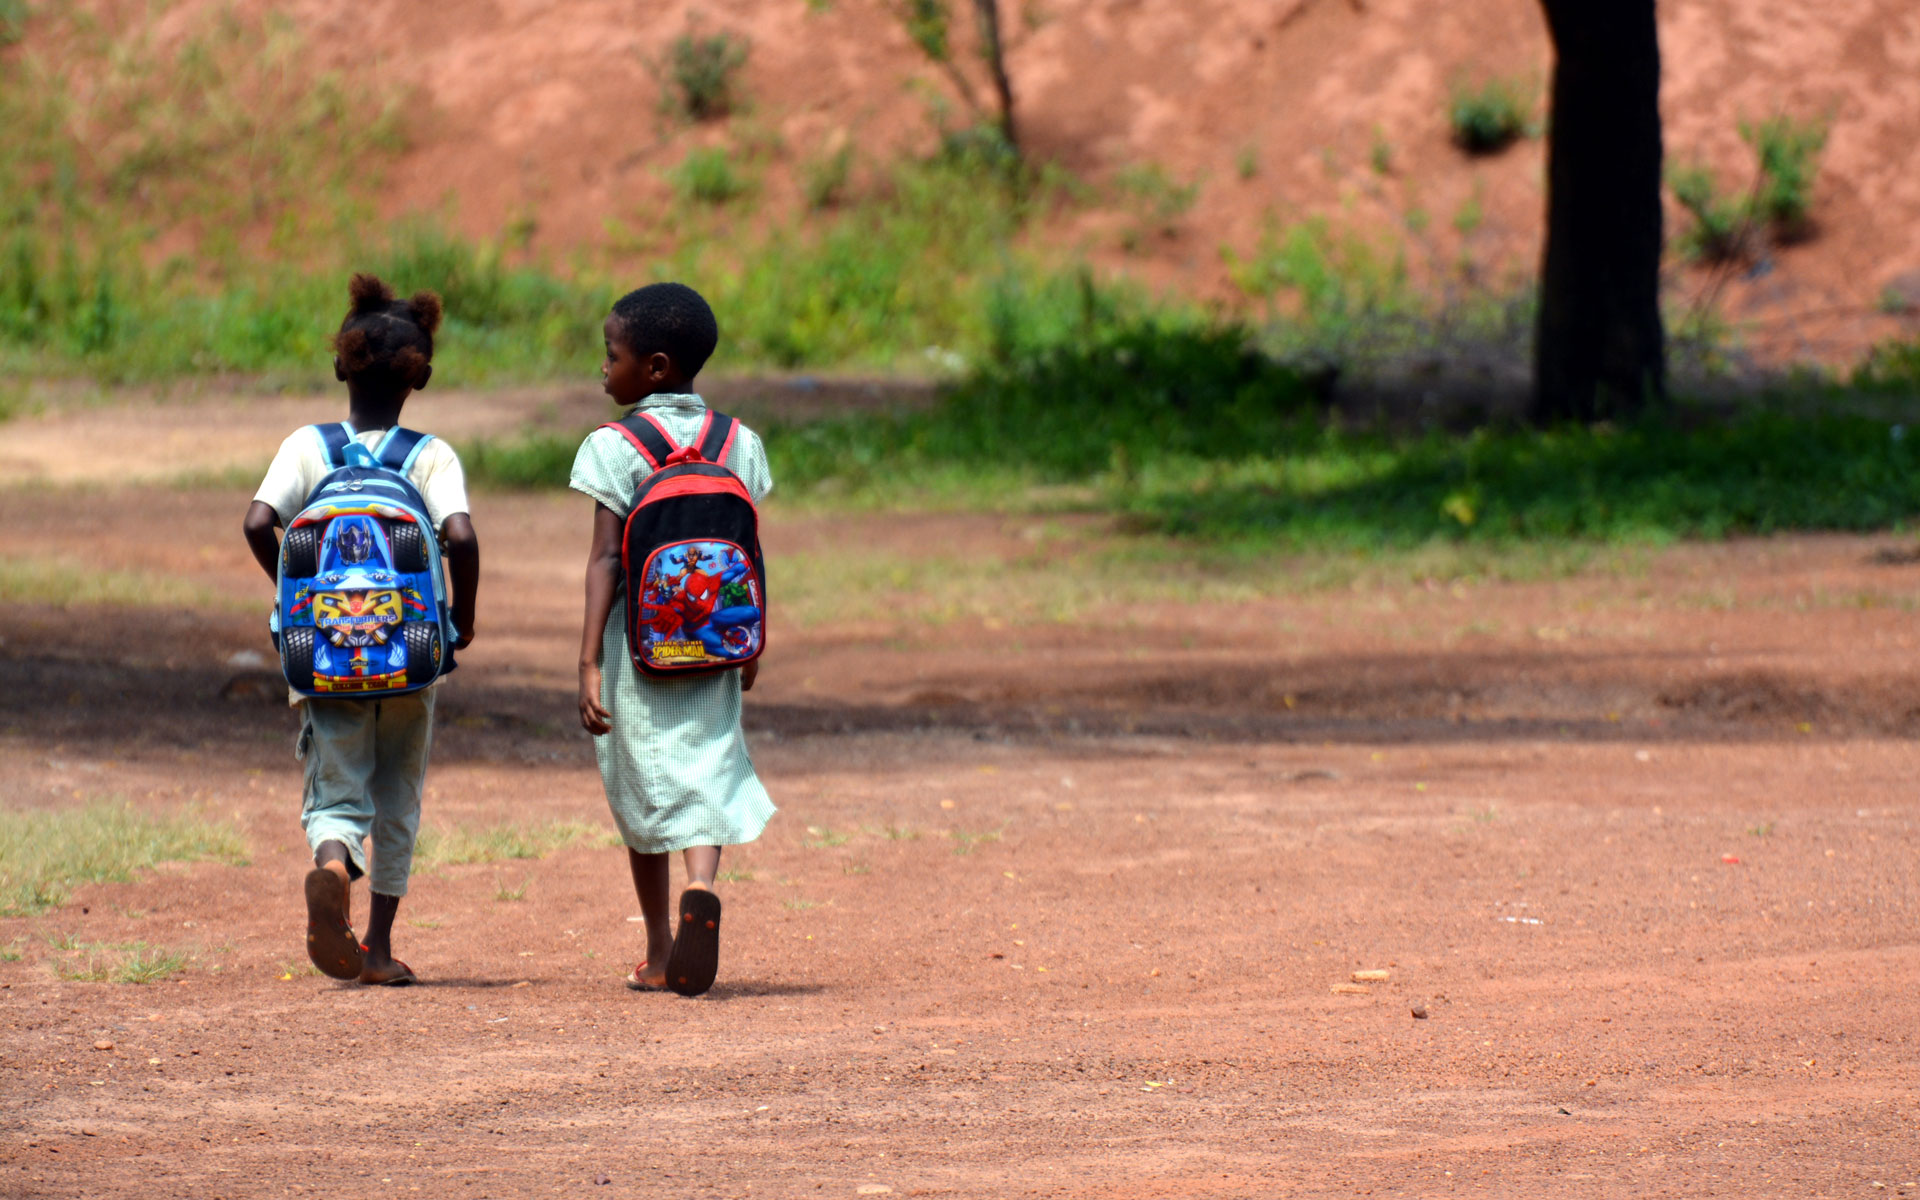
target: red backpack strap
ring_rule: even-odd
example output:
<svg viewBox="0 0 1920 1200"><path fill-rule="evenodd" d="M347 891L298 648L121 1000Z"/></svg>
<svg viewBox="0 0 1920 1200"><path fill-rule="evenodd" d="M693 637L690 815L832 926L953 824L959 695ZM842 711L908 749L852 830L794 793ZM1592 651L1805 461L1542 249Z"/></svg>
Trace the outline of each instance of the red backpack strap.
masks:
<svg viewBox="0 0 1920 1200"><path fill-rule="evenodd" d="M733 418L725 414L709 410L700 434L694 442L702 459L711 464L724 466L740 424Z"/></svg>
<svg viewBox="0 0 1920 1200"><path fill-rule="evenodd" d="M661 424L649 414L637 411L620 420L602 427L619 430L654 470L660 469L678 448Z"/></svg>

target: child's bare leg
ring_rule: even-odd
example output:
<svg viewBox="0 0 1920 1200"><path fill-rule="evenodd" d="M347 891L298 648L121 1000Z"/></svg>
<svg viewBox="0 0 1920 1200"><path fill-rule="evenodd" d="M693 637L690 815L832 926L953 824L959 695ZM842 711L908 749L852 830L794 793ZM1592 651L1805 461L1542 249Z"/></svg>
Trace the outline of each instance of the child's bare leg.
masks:
<svg viewBox="0 0 1920 1200"><path fill-rule="evenodd" d="M370 908L364 946L366 971L383 973L394 964L391 951L391 932L401 898L370 891Z"/></svg>
<svg viewBox="0 0 1920 1200"><path fill-rule="evenodd" d="M348 850L343 843L331 840L321 842L314 852L315 866L333 871L344 880L350 880Z"/></svg>
<svg viewBox="0 0 1920 1200"><path fill-rule="evenodd" d="M689 889L711 890L717 874L721 851L719 846L688 847L683 853Z"/></svg>
<svg viewBox="0 0 1920 1200"><path fill-rule="evenodd" d="M646 968L640 975L641 981L650 986L665 986L666 966L673 939L673 921L670 909L670 856L665 853L644 854L628 849L630 871L642 912L647 941Z"/></svg>

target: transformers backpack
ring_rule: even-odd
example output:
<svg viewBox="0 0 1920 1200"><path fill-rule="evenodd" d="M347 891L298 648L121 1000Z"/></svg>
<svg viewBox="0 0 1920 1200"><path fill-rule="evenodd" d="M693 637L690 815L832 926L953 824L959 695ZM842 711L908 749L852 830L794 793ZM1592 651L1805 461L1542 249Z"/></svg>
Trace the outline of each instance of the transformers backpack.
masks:
<svg viewBox="0 0 1920 1200"><path fill-rule="evenodd" d="M622 545L626 629L633 666L646 675L672 677L740 667L760 656L765 644L765 574L755 505L743 482L723 464L739 425L732 417L710 411L692 446L678 446L660 423L644 411L605 426L619 430L654 469L640 485L625 524Z"/></svg>
<svg viewBox="0 0 1920 1200"><path fill-rule="evenodd" d="M290 524L281 545L277 601L272 623L286 678L295 691L314 697L373 699L416 691L453 668L453 631L438 542L425 502L406 474L432 436L396 427L371 451L355 440L352 425L345 423L311 426L324 447L329 469Z"/></svg>

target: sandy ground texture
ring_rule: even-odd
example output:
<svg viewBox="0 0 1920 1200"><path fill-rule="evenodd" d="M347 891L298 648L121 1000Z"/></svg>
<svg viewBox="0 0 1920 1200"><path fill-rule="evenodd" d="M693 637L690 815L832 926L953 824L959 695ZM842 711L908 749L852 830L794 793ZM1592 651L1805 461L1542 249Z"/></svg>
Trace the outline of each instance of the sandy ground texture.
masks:
<svg viewBox="0 0 1920 1200"><path fill-rule="evenodd" d="M1164 221L1117 196L1041 225L1040 236L1157 286L1216 300L1233 296L1222 246L1250 257L1269 228L1317 215L1351 231L1436 291L1507 290L1536 271L1544 225L1544 142L1535 136L1494 157L1467 157L1451 144L1446 112L1455 86L1509 78L1544 99L1554 55L1539 5L1518 0L1134 0L1003 0L1008 56L1021 135L1030 153L1104 187L1127 168L1160 167L1174 187L1197 184L1191 210ZM406 102L410 146L381 189L388 213L447 213L473 236L495 238L511 224L531 231L533 251L561 262L580 247L607 248L615 224L641 268L675 238L678 204L668 175L692 146L726 145L751 158L760 186L748 225L801 214L807 166L850 148L862 189L899 153L928 153L939 121L960 128L977 119L949 75L925 61L887 0L740 0L726 5L670 0L641 9L614 1L447 0L443 3L191 0L156 7L123 0L82 0L75 16L40 14L22 47L87 96L94 68L72 56L88 20L147 38L140 54L164 56L227 11L273 12L295 24L309 62ZM1727 277L1673 263L1668 298L1677 312L1713 297L1746 328L1742 346L1762 361L1852 361L1866 347L1920 322L1920 179L1911 129L1920 105L1920 15L1907 0L1695 0L1659 6L1666 152L1674 162L1709 164L1729 197L1751 188L1755 165L1739 127L1779 114L1828 124L1807 241L1773 248ZM749 43L742 110L729 120L695 126L660 113L673 39L723 32ZM964 5L953 5L956 58L975 98L988 96ZM105 118L88 136L102 142L117 132ZM1669 199L1671 230L1687 224Z"/></svg>
<svg viewBox="0 0 1920 1200"><path fill-rule="evenodd" d="M395 936L421 987L366 990L314 976L304 962L294 716L254 667L267 591L237 536L247 490L222 484L20 487L0 489L0 802L17 811L121 798L142 810L233 822L250 846L249 864L165 864L130 883L90 885L45 915L0 923L0 1194L25 1197L506 1196L1920 1196L1920 912L1916 912L1915 562L1898 538L1798 538L1642 553L1542 582L1429 581L1388 570L1349 586L1299 586L1288 565L1217 597L1181 566L1054 613L1030 605L1032 545L1091 554L1107 536L1096 524L963 515L827 518L773 505L766 517L774 588L809 589L804 617L780 622L746 715L756 759L782 811L760 842L727 852L721 981L701 1000L629 993L620 983L642 945L621 851L591 838L541 859L437 867L416 876ZM479 641L445 689L425 812L438 830L560 820L610 824L569 692L587 515L577 498L545 494L476 497L486 568ZM144 985L70 981L71 943L147 943L190 955L175 977ZM946 563L915 592L867 575L821 593L820 562ZM112 583L86 604L45 593L77 557ZM924 619L928 598L981 578L1008 584Z"/></svg>

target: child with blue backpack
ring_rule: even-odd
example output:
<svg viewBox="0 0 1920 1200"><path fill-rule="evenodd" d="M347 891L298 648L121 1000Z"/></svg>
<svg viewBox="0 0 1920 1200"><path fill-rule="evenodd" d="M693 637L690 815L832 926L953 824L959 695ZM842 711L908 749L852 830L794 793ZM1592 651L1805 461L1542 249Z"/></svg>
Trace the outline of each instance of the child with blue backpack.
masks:
<svg viewBox="0 0 1920 1200"><path fill-rule="evenodd" d="M626 979L629 988L697 995L709 989L717 972L721 903L713 888L723 847L755 840L775 810L751 763L741 726L742 692L753 687L765 634L763 576L755 506L773 488L764 448L752 430L708 408L691 384L717 345L718 325L704 298L683 284L658 282L619 299L604 323L604 391L630 413L586 437L573 464L569 485L595 501L579 668L580 723L591 733L608 803L627 848L629 867L645 923L647 955ZM687 878L676 923L669 914L671 855L683 853Z"/></svg>
<svg viewBox="0 0 1920 1200"><path fill-rule="evenodd" d="M350 283L351 309L333 339L335 377L348 386L348 421L302 428L284 440L247 512L243 528L250 550L280 592L275 622L284 667L303 717L295 756L306 762L302 821L315 863L305 880L309 960L329 977L382 986L414 983L412 969L392 955L391 930L409 879L439 679L473 638L480 557L459 460L447 442L399 426L405 399L428 384L442 302L429 291L402 301L379 278L358 273ZM371 898L365 943L355 937L350 920L350 882L369 875ZM447 574L452 578L451 604L445 603Z"/></svg>

